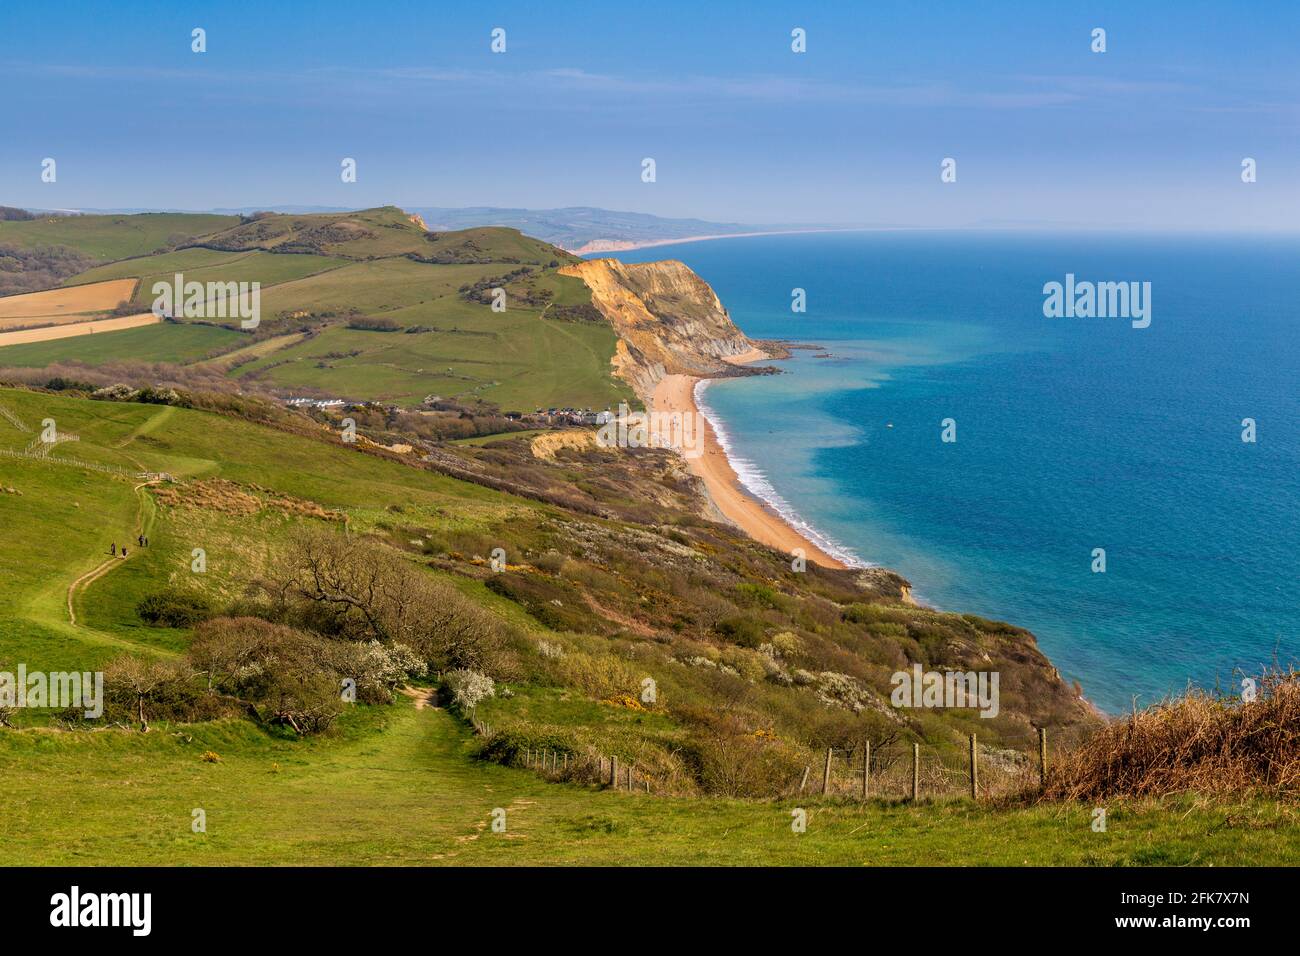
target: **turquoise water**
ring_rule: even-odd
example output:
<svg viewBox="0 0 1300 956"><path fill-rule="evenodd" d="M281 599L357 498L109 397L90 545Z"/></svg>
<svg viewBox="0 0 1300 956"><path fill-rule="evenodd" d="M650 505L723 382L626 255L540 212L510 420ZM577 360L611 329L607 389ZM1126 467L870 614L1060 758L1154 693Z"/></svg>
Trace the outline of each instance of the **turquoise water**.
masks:
<svg viewBox="0 0 1300 956"><path fill-rule="evenodd" d="M898 232L741 238L620 253L626 261L680 258L711 283L739 326L752 337L792 339L826 346L830 359L802 351L781 365L788 375L712 382L702 392L747 483L852 557L895 569L911 580L920 599L939 607L1003 619L1031 629L1066 679L1079 679L1088 698L1113 713L1195 683L1229 685L1273 662L1300 659L1300 305L1300 239ZM1135 330L1127 319L1044 318L1042 285L1068 273L1082 280L1152 282L1152 325ZM791 312L791 289L807 290L807 313ZM1241 441L1243 418L1257 420L1258 442ZM939 440L945 417L956 420L956 443ZM1092 573L1094 548L1106 549L1106 573Z"/></svg>

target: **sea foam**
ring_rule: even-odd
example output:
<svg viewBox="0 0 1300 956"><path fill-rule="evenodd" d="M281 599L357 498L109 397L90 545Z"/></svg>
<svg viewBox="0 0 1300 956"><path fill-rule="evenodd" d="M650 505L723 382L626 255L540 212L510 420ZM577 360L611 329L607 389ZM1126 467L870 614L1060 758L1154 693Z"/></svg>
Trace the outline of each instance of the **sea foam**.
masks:
<svg viewBox="0 0 1300 956"><path fill-rule="evenodd" d="M697 408L711 426L717 441L742 486L754 496L770 507L791 527L823 551L852 568L865 568L874 566L848 548L806 521L774 487L760 468L751 460L740 456L736 451L724 422L705 400L704 393L711 380L702 378L694 386L694 401Z"/></svg>

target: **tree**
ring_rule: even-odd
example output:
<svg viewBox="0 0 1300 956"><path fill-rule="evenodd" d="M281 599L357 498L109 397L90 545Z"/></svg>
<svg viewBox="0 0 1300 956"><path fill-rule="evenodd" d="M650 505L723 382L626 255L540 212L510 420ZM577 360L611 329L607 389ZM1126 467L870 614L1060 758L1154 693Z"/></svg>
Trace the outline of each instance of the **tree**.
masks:
<svg viewBox="0 0 1300 956"><path fill-rule="evenodd" d="M141 732L149 732L149 712L163 699L192 677L187 664L151 661L131 656L122 656L105 665L104 676L106 696L113 702L127 706L133 711L139 723Z"/></svg>
<svg viewBox="0 0 1300 956"><path fill-rule="evenodd" d="M505 640L499 620L449 585L433 578L387 548L334 533L313 531L296 537L281 580L268 583L267 590L299 605L289 608L285 618L320 634L354 640L404 644L422 655L428 664L439 669L467 668L489 672L496 663Z"/></svg>

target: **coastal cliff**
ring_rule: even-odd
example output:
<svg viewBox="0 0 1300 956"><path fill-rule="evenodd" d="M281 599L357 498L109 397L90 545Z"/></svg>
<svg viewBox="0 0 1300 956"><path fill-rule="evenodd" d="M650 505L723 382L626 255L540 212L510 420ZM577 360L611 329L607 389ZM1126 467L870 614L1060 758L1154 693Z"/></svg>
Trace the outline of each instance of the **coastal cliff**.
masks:
<svg viewBox="0 0 1300 956"><path fill-rule="evenodd" d="M609 259L596 259L564 266L559 273L581 278L592 293L592 304L613 327L620 340L613 361L616 373L631 385L642 400L652 395L655 385L668 375L679 374L702 378L736 373L724 360L749 353L757 346L738 329L710 286L682 262L674 260L636 264Z"/></svg>

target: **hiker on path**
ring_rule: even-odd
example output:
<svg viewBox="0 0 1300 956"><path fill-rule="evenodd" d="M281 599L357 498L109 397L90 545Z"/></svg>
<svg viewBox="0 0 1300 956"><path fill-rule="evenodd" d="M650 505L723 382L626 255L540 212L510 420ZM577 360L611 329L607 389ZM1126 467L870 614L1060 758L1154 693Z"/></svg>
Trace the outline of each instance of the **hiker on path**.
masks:
<svg viewBox="0 0 1300 956"><path fill-rule="evenodd" d="M115 542L110 544L110 552L112 555L116 555L116 546Z"/></svg>
<svg viewBox="0 0 1300 956"><path fill-rule="evenodd" d="M127 556L127 549L124 545L121 552L121 556L124 560Z"/></svg>
<svg viewBox="0 0 1300 956"><path fill-rule="evenodd" d="M140 547L144 547L144 539L142 535L141 535L136 538Z"/></svg>

